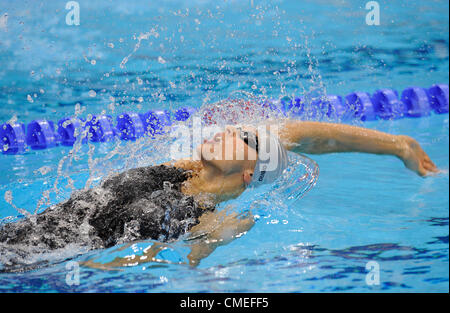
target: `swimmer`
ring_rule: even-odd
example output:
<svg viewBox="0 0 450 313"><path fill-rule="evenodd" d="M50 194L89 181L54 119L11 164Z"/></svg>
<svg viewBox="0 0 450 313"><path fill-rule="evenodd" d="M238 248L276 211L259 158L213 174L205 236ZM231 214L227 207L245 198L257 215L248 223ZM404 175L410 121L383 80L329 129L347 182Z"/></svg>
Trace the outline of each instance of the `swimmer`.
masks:
<svg viewBox="0 0 450 313"><path fill-rule="evenodd" d="M187 233L191 235L192 242L188 260L194 266L220 246L228 243L251 229L254 223L252 213L230 214L215 211L215 206L220 202L237 197L247 189L274 182L288 165L287 150L297 153L312 154L355 152L394 156L400 159L407 168L424 177L439 171L415 139L407 136L393 135L378 131L350 125L319 122L286 120L279 123L279 132L273 132L271 123L259 128L247 126L228 126L198 147L199 161L192 158L169 162L161 165L132 169L107 179L96 187L73 194L69 200L51 207L36 216L13 223L5 224L0 230L0 257L7 247L17 247L14 251L9 250L10 264L3 264L3 271L13 271L22 270L26 264L20 260L26 252L20 248L24 245L46 250L60 249L69 244L84 246L87 250L110 247L119 244L148 239L158 240L137 262L147 262L153 259L159 251L165 247L164 242L170 242ZM118 258L106 264L88 261L83 264L92 267L109 269L128 264L126 259Z"/></svg>

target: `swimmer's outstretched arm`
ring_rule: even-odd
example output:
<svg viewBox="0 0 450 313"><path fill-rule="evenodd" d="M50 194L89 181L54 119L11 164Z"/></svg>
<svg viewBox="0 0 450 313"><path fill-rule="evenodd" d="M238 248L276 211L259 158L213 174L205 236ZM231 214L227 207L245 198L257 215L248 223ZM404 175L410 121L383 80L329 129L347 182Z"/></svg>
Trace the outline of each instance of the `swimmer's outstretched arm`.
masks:
<svg viewBox="0 0 450 313"><path fill-rule="evenodd" d="M244 215L235 213L227 214L225 210L218 212L209 212L202 215L198 224L190 230L192 241L186 241L190 247L191 251L187 257L190 266L197 266L202 259L210 255L217 247L227 244L246 233L254 224L254 219L252 214L248 213ZM120 270L121 267L135 266L151 262L164 263L171 263L157 258L159 252L169 247L166 243L155 242L150 246L140 255L135 255L124 257L117 257L112 261L105 263L96 262L92 259L81 263L82 266L96 269L107 270ZM127 248L132 244L129 244L117 250L121 250Z"/></svg>
<svg viewBox="0 0 450 313"><path fill-rule="evenodd" d="M377 154L392 155L397 157L403 161L406 167L420 175L423 176L438 172L437 166L433 163L417 141L408 136L398 135L393 135L378 131L350 125L307 121L287 121L280 133L280 139L288 150L299 153L319 154L341 152L359 152Z"/></svg>
<svg viewBox="0 0 450 313"><path fill-rule="evenodd" d="M87 261L81 262L81 265L87 267L96 269L107 270L120 270L120 267L135 266L142 264L151 262L168 263L161 260L156 259L157 254L168 247L165 243L155 242L145 249L142 255L133 255L125 257L115 257L112 261L105 263L95 262L93 258ZM123 247L114 251L119 251L128 248L132 244L128 244Z"/></svg>

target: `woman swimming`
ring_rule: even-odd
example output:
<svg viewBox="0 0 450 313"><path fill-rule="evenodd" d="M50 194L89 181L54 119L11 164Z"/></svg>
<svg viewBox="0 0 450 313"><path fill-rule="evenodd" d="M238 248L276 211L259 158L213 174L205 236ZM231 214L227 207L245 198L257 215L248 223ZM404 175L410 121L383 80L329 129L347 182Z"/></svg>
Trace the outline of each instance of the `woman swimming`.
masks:
<svg viewBox="0 0 450 313"><path fill-rule="evenodd" d="M199 160L191 158L166 163L162 165L132 169L107 179L96 187L74 193L69 200L46 209L43 213L13 223L5 224L0 230L0 261L3 265L2 271L22 271L30 268L25 258L31 253L56 250L72 245L88 250L108 247L137 240L152 239L164 242L174 240L187 233L202 234L202 240L193 243L188 257L190 264L195 265L220 245L226 244L252 227L254 222L250 213L241 215L216 212L215 207L219 202L238 197L246 188L274 182L288 165L287 150L298 153L315 154L342 152L361 152L396 156L411 170L424 177L438 171L434 164L416 141L408 136L398 136L359 127L340 124L287 120L277 125L280 131L273 132L273 123L258 128L229 126L206 141L197 148ZM85 265L95 267L111 267L124 265L127 260L117 259L103 266L88 260ZM150 260L160 249L161 245L156 245L146 253Z"/></svg>

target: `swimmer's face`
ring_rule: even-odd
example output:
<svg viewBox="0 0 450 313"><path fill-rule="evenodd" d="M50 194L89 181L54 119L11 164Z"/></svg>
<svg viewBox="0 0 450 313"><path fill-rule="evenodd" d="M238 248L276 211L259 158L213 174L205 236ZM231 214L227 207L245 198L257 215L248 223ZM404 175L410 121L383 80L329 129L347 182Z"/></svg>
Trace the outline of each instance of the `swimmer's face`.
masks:
<svg viewBox="0 0 450 313"><path fill-rule="evenodd" d="M203 144L199 146L198 151L204 164L211 166L219 170L226 175L242 172L246 170L251 170L251 175L256 164L257 153L254 149L250 147L241 139L239 130L235 127L231 126L227 126L224 131L216 133L209 140L204 140Z"/></svg>

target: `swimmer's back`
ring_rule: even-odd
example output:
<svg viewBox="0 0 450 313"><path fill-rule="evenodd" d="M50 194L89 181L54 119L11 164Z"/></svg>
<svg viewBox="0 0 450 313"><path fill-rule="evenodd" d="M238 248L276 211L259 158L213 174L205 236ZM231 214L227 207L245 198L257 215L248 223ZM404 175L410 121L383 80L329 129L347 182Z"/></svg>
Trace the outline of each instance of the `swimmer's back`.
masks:
<svg viewBox="0 0 450 313"><path fill-rule="evenodd" d="M132 169L106 179L101 185L88 190L77 191L66 201L55 205L34 217L34 221L29 218L23 219L17 222L3 225L0 229L0 255L5 255L4 249L14 250L14 247L33 247L42 251L63 248L70 244L75 244L91 249L106 248L119 244L138 240L151 239L165 241L176 239L186 233L190 228L199 223L198 218L207 211L214 210L214 205L199 204L192 196L185 195L181 191L181 186L189 177L189 173L183 169L162 165ZM6 255L15 255L10 253Z"/></svg>
<svg viewBox="0 0 450 313"><path fill-rule="evenodd" d="M181 192L182 185L189 177L188 172L180 168L159 165L159 166L135 168L110 178L101 185L103 189L107 190L113 195L106 208L97 211L89 222L94 226L98 234L107 244L106 246L120 242L138 239L153 239L163 241L175 239L182 235L198 222L198 217L208 210L213 210L214 206L205 207L205 203L201 205L191 196L187 196ZM125 238L121 234L117 240L111 238L110 234L120 234L113 227L124 228Z"/></svg>

